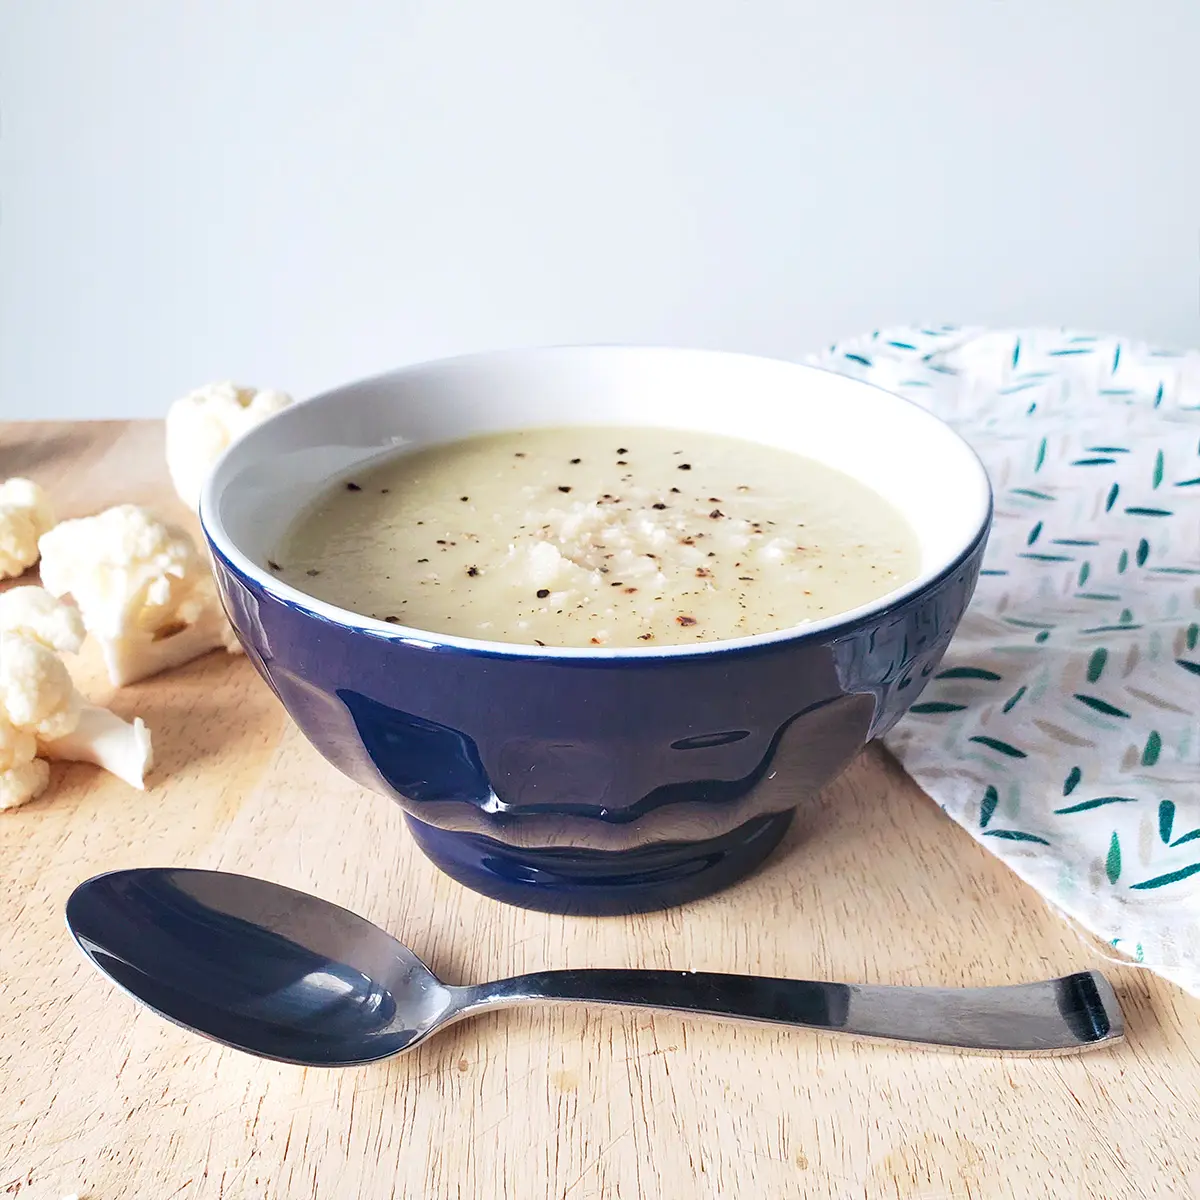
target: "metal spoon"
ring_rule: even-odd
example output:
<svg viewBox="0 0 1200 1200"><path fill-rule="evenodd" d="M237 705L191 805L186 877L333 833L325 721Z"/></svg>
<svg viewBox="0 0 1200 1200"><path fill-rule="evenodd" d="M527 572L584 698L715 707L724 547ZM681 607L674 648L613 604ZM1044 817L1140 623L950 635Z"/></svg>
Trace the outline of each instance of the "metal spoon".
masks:
<svg viewBox="0 0 1200 1200"><path fill-rule="evenodd" d="M1024 985L959 989L851 985L683 971L607 969L546 971L475 986L446 986L408 949L362 917L313 896L255 878L218 872L180 869L139 869L102 874L76 887L66 906L67 925L82 950L105 975L159 1015L211 1039L261 1057L310 1066L346 1066L376 1061L409 1049L449 1022L492 1008L532 1002L567 1001L673 1010L966 1050L1044 1054L1077 1051L1119 1041L1123 1035L1122 1013L1109 982L1094 970Z"/></svg>

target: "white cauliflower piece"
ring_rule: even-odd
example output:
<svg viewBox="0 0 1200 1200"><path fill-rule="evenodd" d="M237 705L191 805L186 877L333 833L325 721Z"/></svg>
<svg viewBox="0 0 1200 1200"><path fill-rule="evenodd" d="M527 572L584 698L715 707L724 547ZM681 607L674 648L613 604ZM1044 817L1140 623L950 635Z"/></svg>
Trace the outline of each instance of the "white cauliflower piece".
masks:
<svg viewBox="0 0 1200 1200"><path fill-rule="evenodd" d="M71 732L78 723L83 700L76 689L65 665L53 651L21 633L0 633L0 707L14 726L48 738L57 738Z"/></svg>
<svg viewBox="0 0 1200 1200"><path fill-rule="evenodd" d="M144 789L144 777L154 764L150 733L140 717L129 723L102 706L84 704L74 731L58 738L40 740L39 749L47 758L94 763L137 789Z"/></svg>
<svg viewBox="0 0 1200 1200"><path fill-rule="evenodd" d="M55 649L77 649L84 634L76 611L38 588L21 588L0 597L0 615L6 626L0 629L0 809L15 808L43 793L50 779L46 758L93 762L136 787L144 788L144 776L153 763L150 735L141 719L128 723L105 708L89 703L80 695ZM17 594L18 602L7 600Z"/></svg>
<svg viewBox="0 0 1200 1200"><path fill-rule="evenodd" d="M5 771L0 771L0 811L18 807L40 796L48 786L50 775L48 762L40 758L33 758L28 762Z"/></svg>
<svg viewBox="0 0 1200 1200"><path fill-rule="evenodd" d="M39 796L49 783L48 764L36 757L38 748L37 734L43 730L53 734L68 733L78 721L82 703L64 666L52 651L19 633L0 633L0 810L17 807Z"/></svg>
<svg viewBox="0 0 1200 1200"><path fill-rule="evenodd" d="M186 531L158 520L146 508L122 504L92 517L63 521L41 539L41 573L44 586L54 597L72 595L88 632L97 639L112 683L119 687L181 665L219 647L236 654L241 649L220 608L210 571Z"/></svg>
<svg viewBox="0 0 1200 1200"><path fill-rule="evenodd" d="M0 773L25 765L33 759L37 752L37 740L34 734L27 730L18 728L4 715L0 713Z"/></svg>
<svg viewBox="0 0 1200 1200"><path fill-rule="evenodd" d="M23 586L10 589L0 595L0 633L20 632L50 650L73 653L80 649L86 634L82 618L78 609L56 598L43 588L35 586Z"/></svg>
<svg viewBox="0 0 1200 1200"><path fill-rule="evenodd" d="M530 583L540 586L551 586L557 582L564 568L568 565L566 560L550 542L539 541L526 550L528 576Z"/></svg>
<svg viewBox="0 0 1200 1200"><path fill-rule="evenodd" d="M48 764L36 758L37 739L29 730L18 729L0 712L0 810L17 807L39 796L49 782Z"/></svg>
<svg viewBox="0 0 1200 1200"><path fill-rule="evenodd" d="M208 384L171 404L166 417L166 456L168 469L177 494L192 510L197 510L202 487L214 463L233 441L268 417L291 405L292 397L281 391L238 386L230 382Z"/></svg>
<svg viewBox="0 0 1200 1200"><path fill-rule="evenodd" d="M0 485L0 579L19 576L38 561L38 539L54 525L54 518L45 493L37 484L23 478L11 478Z"/></svg>

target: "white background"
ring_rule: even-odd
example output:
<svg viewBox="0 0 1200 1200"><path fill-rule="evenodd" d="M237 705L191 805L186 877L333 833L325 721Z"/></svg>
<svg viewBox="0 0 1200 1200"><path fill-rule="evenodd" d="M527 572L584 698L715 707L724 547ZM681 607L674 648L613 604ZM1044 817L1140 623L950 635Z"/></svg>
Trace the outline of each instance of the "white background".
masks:
<svg viewBox="0 0 1200 1200"><path fill-rule="evenodd" d="M1200 2L1186 0L326 0L0 0L0 415L9 416L156 414L188 388L217 377L286 388L299 394L412 360L495 346L583 341L676 343L798 356L836 337L903 320L1067 325L1140 336L1172 346L1200 344Z"/></svg>

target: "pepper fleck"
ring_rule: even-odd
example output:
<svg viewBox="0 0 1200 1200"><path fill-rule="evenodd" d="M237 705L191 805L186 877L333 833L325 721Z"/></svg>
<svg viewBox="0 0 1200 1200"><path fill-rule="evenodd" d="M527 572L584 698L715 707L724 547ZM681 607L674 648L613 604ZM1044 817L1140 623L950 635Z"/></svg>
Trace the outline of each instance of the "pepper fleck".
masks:
<svg viewBox="0 0 1200 1200"><path fill-rule="evenodd" d="M306 570L306 574L310 577L315 577L321 574L320 569L312 568Z"/></svg>
<svg viewBox="0 0 1200 1200"><path fill-rule="evenodd" d="M708 578L712 577L712 571L705 567L697 567L695 573L697 577L704 578Z"/></svg>
<svg viewBox="0 0 1200 1200"><path fill-rule="evenodd" d="M654 635L651 633L645 633L639 636L639 640L649 641L647 640L652 640Z"/></svg>
<svg viewBox="0 0 1200 1200"><path fill-rule="evenodd" d="M682 463L677 465L677 469L690 471L692 467L690 463Z"/></svg>
<svg viewBox="0 0 1200 1200"><path fill-rule="evenodd" d="M395 624L401 623L401 618L394 615L389 615L384 618L386 623Z"/></svg>
<svg viewBox="0 0 1200 1200"><path fill-rule="evenodd" d="M709 513L710 519L721 519L724 515L719 509L715 509Z"/></svg>
<svg viewBox="0 0 1200 1200"><path fill-rule="evenodd" d="M559 485L557 490L562 493L569 493L572 489L570 485Z"/></svg>
<svg viewBox="0 0 1200 1200"><path fill-rule="evenodd" d="M571 465L577 465L581 463L581 458L576 457L571 459L570 462Z"/></svg>
<svg viewBox="0 0 1200 1200"><path fill-rule="evenodd" d="M616 452L620 455L624 455L628 453L628 448L618 448Z"/></svg>
<svg viewBox="0 0 1200 1200"><path fill-rule="evenodd" d="M460 497L460 501L464 502L468 502L470 497L465 495Z"/></svg>
<svg viewBox="0 0 1200 1200"><path fill-rule="evenodd" d="M273 571L277 571L281 569L280 565L276 562L268 558L267 563L268 567Z"/></svg>
<svg viewBox="0 0 1200 1200"><path fill-rule="evenodd" d="M362 491L361 486L353 482L347 482L345 486L347 491L357 492Z"/></svg>
<svg viewBox="0 0 1200 1200"><path fill-rule="evenodd" d="M670 488L670 492L676 494L680 494L680 489L674 486Z"/></svg>
<svg viewBox="0 0 1200 1200"><path fill-rule="evenodd" d="M428 563L430 559L426 558L421 558L417 560L418 564Z"/></svg>
<svg viewBox="0 0 1200 1200"><path fill-rule="evenodd" d="M535 594L537 598L542 599L548 598L550 592L548 588L537 589Z"/></svg>
<svg viewBox="0 0 1200 1200"><path fill-rule="evenodd" d="M680 626L688 627L696 625L698 621L694 617L686 615L680 615L676 617L676 621Z"/></svg>
<svg viewBox="0 0 1200 1200"><path fill-rule="evenodd" d="M659 502L652 504L652 508L659 511L666 510L668 506L665 503Z"/></svg>
<svg viewBox="0 0 1200 1200"><path fill-rule="evenodd" d="M479 569L475 566L469 566L466 573L470 577L475 577L480 574Z"/></svg>
<svg viewBox="0 0 1200 1200"><path fill-rule="evenodd" d="M545 643L538 639L534 639L536 645L543 647L545 646Z"/></svg>
<svg viewBox="0 0 1200 1200"><path fill-rule="evenodd" d="M514 455L515 457L522 458L526 457L526 454L523 452L515 452Z"/></svg>
<svg viewBox="0 0 1200 1200"><path fill-rule="evenodd" d="M389 488L381 488L380 491L381 494L389 494L390 490Z"/></svg>
<svg viewBox="0 0 1200 1200"><path fill-rule="evenodd" d="M636 593L638 589L632 586L629 586L624 589L625 594L632 594Z"/></svg>
<svg viewBox="0 0 1200 1200"><path fill-rule="evenodd" d="M753 577L739 576L739 581L753 581Z"/></svg>

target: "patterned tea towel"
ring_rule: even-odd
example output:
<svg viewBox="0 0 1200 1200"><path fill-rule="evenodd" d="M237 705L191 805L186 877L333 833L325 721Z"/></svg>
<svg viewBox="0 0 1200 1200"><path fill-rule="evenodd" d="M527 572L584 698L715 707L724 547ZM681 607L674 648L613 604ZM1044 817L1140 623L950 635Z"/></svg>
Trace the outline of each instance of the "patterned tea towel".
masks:
<svg viewBox="0 0 1200 1200"><path fill-rule="evenodd" d="M1125 955L1200 996L1200 353L1168 353L1127 341L1082 334L940 327L891 329L836 345L810 361L897 392L946 420L978 451L990 473L996 497L995 523L975 598L938 674L886 741L909 773L952 817L1060 910Z"/></svg>

